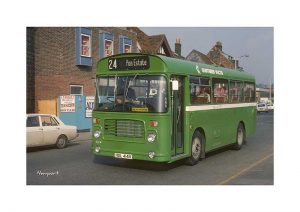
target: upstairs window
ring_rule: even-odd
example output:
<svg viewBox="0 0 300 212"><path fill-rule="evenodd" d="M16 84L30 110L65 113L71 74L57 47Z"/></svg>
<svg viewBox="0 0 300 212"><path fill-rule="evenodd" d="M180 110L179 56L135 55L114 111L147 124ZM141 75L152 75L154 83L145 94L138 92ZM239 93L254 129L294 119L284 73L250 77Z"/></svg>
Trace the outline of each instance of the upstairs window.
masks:
<svg viewBox="0 0 300 212"><path fill-rule="evenodd" d="M164 49L161 45L158 52L160 54L165 54L165 53Z"/></svg>
<svg viewBox="0 0 300 212"><path fill-rule="evenodd" d="M82 34L81 35L81 56L87 57L91 57L91 37L90 35Z"/></svg>
<svg viewBox="0 0 300 212"><path fill-rule="evenodd" d="M120 36L119 41L119 45L120 45L119 49L120 53L131 53L132 51L132 42L133 44L132 40L124 36Z"/></svg>
<svg viewBox="0 0 300 212"><path fill-rule="evenodd" d="M99 51L100 58L108 57L113 55L114 53L114 37L112 33L106 32L101 32L99 35Z"/></svg>
<svg viewBox="0 0 300 212"><path fill-rule="evenodd" d="M81 27L77 27L75 28L76 40L76 65L85 66L92 66L92 30L88 28Z"/></svg>
<svg viewBox="0 0 300 212"><path fill-rule="evenodd" d="M105 39L104 42L104 57L108 57L112 55L113 55L113 41L108 39Z"/></svg>
<svg viewBox="0 0 300 212"><path fill-rule="evenodd" d="M125 44L124 47L124 53L131 53L132 52L131 49L131 45L127 44Z"/></svg>

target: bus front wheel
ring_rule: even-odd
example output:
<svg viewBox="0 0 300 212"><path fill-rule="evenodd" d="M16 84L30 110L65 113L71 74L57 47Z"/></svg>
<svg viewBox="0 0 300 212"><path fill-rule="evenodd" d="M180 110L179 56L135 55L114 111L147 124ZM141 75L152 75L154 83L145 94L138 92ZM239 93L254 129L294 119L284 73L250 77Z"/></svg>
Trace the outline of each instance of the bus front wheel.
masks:
<svg viewBox="0 0 300 212"><path fill-rule="evenodd" d="M188 159L187 157L186 164L188 165L192 165L190 166L197 164L201 157L202 151L203 151L204 137L199 131L195 131L192 138L191 147L191 155Z"/></svg>
<svg viewBox="0 0 300 212"><path fill-rule="evenodd" d="M240 150L245 141L245 131L244 127L242 123L239 123L237 130L236 138L236 142L233 148L236 150Z"/></svg>

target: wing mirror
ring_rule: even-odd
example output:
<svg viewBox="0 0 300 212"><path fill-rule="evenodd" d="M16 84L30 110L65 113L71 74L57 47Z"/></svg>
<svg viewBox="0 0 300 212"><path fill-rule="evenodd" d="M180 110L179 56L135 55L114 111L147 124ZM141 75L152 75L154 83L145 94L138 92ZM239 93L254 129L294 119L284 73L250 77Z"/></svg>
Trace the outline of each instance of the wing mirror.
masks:
<svg viewBox="0 0 300 212"><path fill-rule="evenodd" d="M171 82L172 86L172 90L174 91L178 91L179 89L179 85L178 80L172 80Z"/></svg>

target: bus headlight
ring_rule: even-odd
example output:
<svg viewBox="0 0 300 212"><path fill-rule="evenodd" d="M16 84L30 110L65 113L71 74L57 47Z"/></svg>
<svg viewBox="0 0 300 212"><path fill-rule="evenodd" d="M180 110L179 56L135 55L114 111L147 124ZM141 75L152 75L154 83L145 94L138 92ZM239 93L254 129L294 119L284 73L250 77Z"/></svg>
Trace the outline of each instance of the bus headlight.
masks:
<svg viewBox="0 0 300 212"><path fill-rule="evenodd" d="M100 152L101 148L97 146L96 148L95 146L95 152L98 153Z"/></svg>
<svg viewBox="0 0 300 212"><path fill-rule="evenodd" d="M152 151L148 153L149 158L152 159L155 157L155 152L152 152Z"/></svg>
<svg viewBox="0 0 300 212"><path fill-rule="evenodd" d="M99 130L94 131L94 134L93 134L95 138L99 138L101 134L101 131Z"/></svg>
<svg viewBox="0 0 300 212"><path fill-rule="evenodd" d="M156 139L156 134L154 133L149 133L147 138L148 142L153 143Z"/></svg>

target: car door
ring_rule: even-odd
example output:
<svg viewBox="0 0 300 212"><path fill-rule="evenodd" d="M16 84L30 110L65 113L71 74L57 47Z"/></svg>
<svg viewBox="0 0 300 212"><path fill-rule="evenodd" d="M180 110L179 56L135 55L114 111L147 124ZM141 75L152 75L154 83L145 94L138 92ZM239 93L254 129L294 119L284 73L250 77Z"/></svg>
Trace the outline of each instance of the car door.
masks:
<svg viewBox="0 0 300 212"><path fill-rule="evenodd" d="M54 120L52 116L44 115L42 115L41 118L41 124L42 122L44 140L45 145L51 145L56 143L58 136L59 138L60 132L60 128L58 122L55 120Z"/></svg>
<svg viewBox="0 0 300 212"><path fill-rule="evenodd" d="M32 147L37 146L44 145L43 134L43 129L40 122L40 117L37 115L33 116L27 116L26 125L26 146L28 147Z"/></svg>

